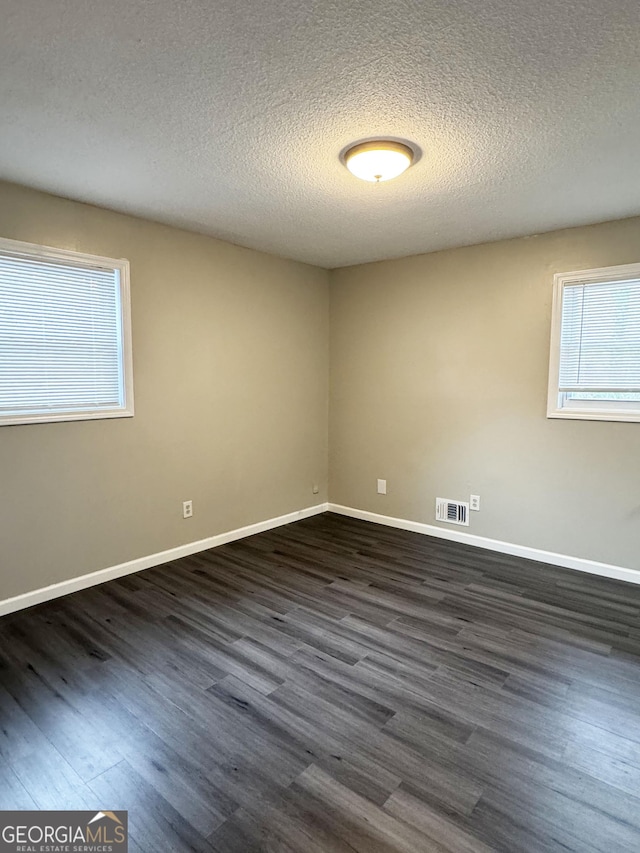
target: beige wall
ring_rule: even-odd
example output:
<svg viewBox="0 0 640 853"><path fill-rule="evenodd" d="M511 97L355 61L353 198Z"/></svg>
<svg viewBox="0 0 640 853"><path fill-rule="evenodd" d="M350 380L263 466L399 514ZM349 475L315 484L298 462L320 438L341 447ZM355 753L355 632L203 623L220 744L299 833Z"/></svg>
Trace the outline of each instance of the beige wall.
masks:
<svg viewBox="0 0 640 853"><path fill-rule="evenodd" d="M470 528L451 528L522 545L640 569L640 424L555 420L545 418L553 273L640 261L640 218L629 220L339 270L332 273L331 345L330 498L333 502L378 513L433 524L435 496L468 500L470 493L481 495L481 513L471 513ZM388 495L376 495L376 478L388 479Z"/></svg>
<svg viewBox="0 0 640 853"><path fill-rule="evenodd" d="M435 495L466 500L471 492L482 495L482 512L471 514L469 533L640 569L640 425L545 419L552 277L556 271L634 262L640 260L640 218L328 272L199 236L6 184L0 184L0 236L131 260L136 417L131 419L0 427L0 599L289 512L327 500L328 349L331 338L330 498L334 503L433 524ZM181 501L194 500L194 519L182 520ZM377 477L388 479L388 495L376 495ZM331 283L331 336L329 332L329 279Z"/></svg>
<svg viewBox="0 0 640 853"><path fill-rule="evenodd" d="M131 419L0 427L0 599L325 501L327 497L328 341L328 272L195 235L10 185L0 183L0 236L130 260L136 415ZM183 521L181 502L192 498L195 517ZM313 482L320 484L320 494L312 495Z"/></svg>

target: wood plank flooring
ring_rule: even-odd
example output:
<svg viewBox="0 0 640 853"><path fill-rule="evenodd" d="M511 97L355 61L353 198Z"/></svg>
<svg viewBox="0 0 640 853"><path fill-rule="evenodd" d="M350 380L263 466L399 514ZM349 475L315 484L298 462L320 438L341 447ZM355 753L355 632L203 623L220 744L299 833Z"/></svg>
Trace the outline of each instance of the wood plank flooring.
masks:
<svg viewBox="0 0 640 853"><path fill-rule="evenodd" d="M215 851L219 853L435 853L640 851L640 587L326 514L74 594L0 620L0 808L128 809L132 851Z"/></svg>

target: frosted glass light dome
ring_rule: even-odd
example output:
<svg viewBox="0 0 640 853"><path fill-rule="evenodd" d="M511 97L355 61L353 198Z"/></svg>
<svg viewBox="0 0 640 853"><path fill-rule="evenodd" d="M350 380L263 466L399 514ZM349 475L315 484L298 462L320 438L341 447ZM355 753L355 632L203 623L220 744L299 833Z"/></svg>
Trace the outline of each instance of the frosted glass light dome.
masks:
<svg viewBox="0 0 640 853"><path fill-rule="evenodd" d="M349 149L344 156L345 164L351 173L360 179L372 182L380 182L396 178L412 165L414 154L411 148L405 144L389 140L376 140L357 144Z"/></svg>

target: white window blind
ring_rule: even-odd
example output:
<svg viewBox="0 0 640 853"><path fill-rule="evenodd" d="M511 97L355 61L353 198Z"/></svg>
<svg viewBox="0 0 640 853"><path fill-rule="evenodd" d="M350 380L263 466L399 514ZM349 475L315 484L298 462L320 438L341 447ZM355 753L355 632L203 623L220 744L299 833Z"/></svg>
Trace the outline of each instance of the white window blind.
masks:
<svg viewBox="0 0 640 853"><path fill-rule="evenodd" d="M565 285L562 309L560 372L559 387L561 391L609 391L640 392L640 278L635 280Z"/></svg>
<svg viewBox="0 0 640 853"><path fill-rule="evenodd" d="M640 264L632 265L556 275L554 299L549 388L548 416L592 419L640 421Z"/></svg>
<svg viewBox="0 0 640 853"><path fill-rule="evenodd" d="M122 416L133 414L128 326L128 263L59 250L47 250L3 240L0 246L0 423L6 423Z"/></svg>

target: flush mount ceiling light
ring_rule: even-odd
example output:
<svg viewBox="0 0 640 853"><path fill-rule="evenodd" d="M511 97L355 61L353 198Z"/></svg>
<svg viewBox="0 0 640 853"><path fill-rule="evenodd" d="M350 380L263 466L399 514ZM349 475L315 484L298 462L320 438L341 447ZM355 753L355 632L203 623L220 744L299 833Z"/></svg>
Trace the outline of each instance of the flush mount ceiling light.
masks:
<svg viewBox="0 0 640 853"><path fill-rule="evenodd" d="M380 182L396 178L412 165L414 158L414 152L411 147L403 143L391 140L373 140L355 144L344 153L344 162L349 171L358 178L372 182Z"/></svg>

